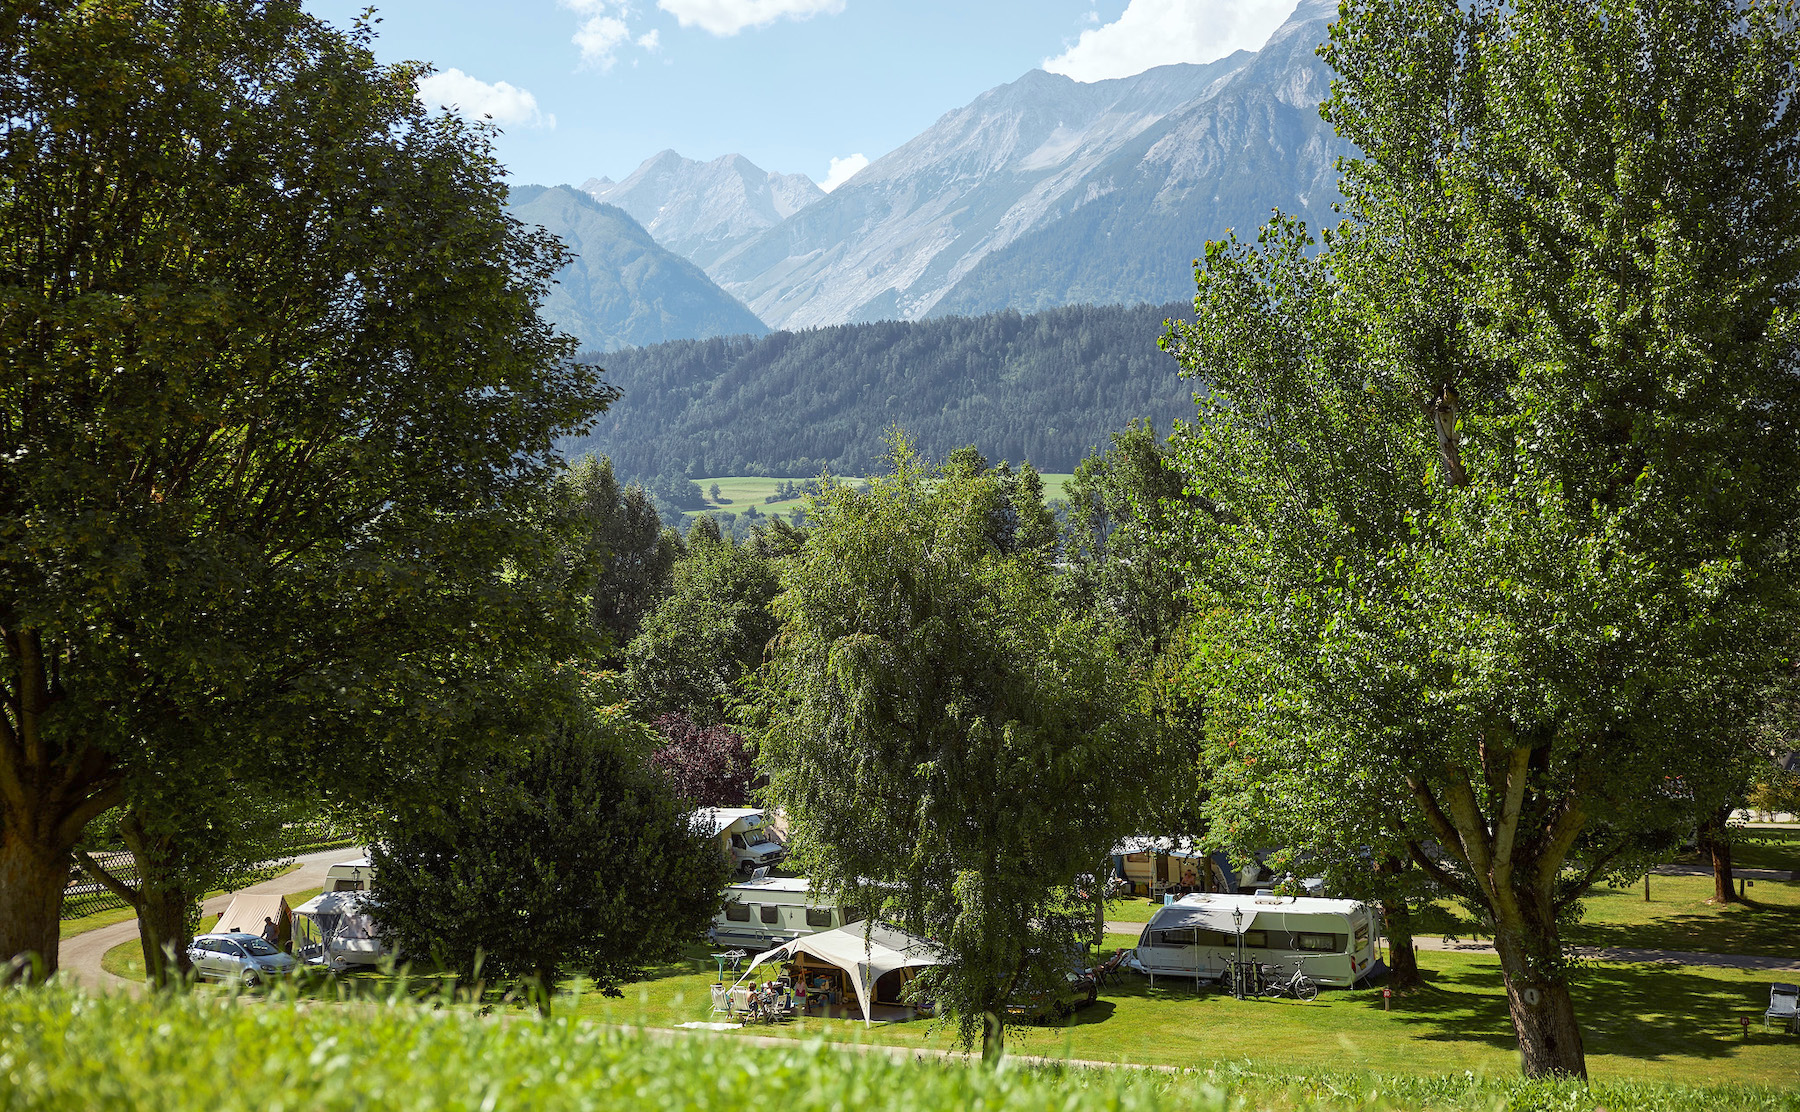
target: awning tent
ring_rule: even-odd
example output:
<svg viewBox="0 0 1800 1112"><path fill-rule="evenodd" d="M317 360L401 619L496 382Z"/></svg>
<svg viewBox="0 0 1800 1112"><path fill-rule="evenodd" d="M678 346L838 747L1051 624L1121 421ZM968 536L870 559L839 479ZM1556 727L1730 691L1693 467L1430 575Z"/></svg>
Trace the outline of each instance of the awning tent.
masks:
<svg viewBox="0 0 1800 1112"><path fill-rule="evenodd" d="M836 967L846 973L855 990L866 1024L871 1022L871 995L874 984L884 975L898 969L927 967L942 963L941 951L932 943L885 924L861 922L805 936L758 955L746 969L740 984L759 965L772 960L790 960L801 953L811 960Z"/></svg>
<svg viewBox="0 0 1800 1112"><path fill-rule="evenodd" d="M1252 909L1248 915L1242 915L1242 908L1214 905L1197 905L1184 901L1178 901L1158 909L1153 917L1156 930L1200 929L1235 935L1241 929L1233 919L1233 913L1236 909L1241 917L1242 929L1249 929L1254 923L1256 912Z"/></svg>
<svg viewBox="0 0 1800 1112"><path fill-rule="evenodd" d="M284 896L279 894L255 895L237 894L213 927L216 932L242 932L262 936L265 917L274 921L278 926L277 945L285 944L291 936L290 909Z"/></svg>
<svg viewBox="0 0 1800 1112"><path fill-rule="evenodd" d="M291 915L296 956L302 959L332 963L373 963L384 953L374 921L367 909L368 894L360 891L325 892L294 908Z"/></svg>

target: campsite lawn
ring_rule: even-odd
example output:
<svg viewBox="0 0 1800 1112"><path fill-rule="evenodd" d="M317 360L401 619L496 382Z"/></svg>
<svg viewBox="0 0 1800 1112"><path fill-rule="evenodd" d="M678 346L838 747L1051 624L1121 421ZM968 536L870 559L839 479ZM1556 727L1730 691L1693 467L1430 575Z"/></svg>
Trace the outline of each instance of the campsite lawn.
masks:
<svg viewBox="0 0 1800 1112"><path fill-rule="evenodd" d="M1800 827L1776 827L1761 825L1745 827L1738 831L1737 840L1732 844L1733 868L1787 870L1800 871ZM1677 863L1710 865L1710 857L1703 861L1697 853L1689 853L1676 858Z"/></svg>
<svg viewBox="0 0 1800 1112"><path fill-rule="evenodd" d="M1143 977L1128 977L1065 1026L1009 1028L1008 1045L1013 1054L1199 1068L1236 1061L1281 1068L1365 1069L1388 1073L1517 1075L1517 1057L1495 957L1453 952L1423 952L1420 956L1429 984L1383 1013L1379 989L1327 990L1312 1005L1289 1001L1236 1001L1212 988L1200 991L1161 980L1153 991ZM1646 965L1596 964L1579 969L1576 993L1592 1073L1597 1077L1702 1083L1740 1083L1789 1086L1800 1072L1800 1037L1761 1031L1768 976L1735 971ZM660 1027L708 1019L714 965L698 947L687 962L667 967L613 1000L589 993L579 998L578 1014L607 1022ZM863 1027L859 1022L813 1018L746 1029L746 1033L953 1050L952 1033L927 1021ZM1756 1017L1749 1037L1740 1034L1739 1016Z"/></svg>
<svg viewBox="0 0 1800 1112"><path fill-rule="evenodd" d="M1651 901L1644 901L1642 882L1626 888L1594 888L1583 898L1584 910L1581 920L1565 932L1565 941L1572 944L1706 953L1793 956L1800 941L1800 881L1756 881L1746 890L1749 903L1720 906L1706 902L1714 890L1711 876L1651 876ZM1453 937L1486 939L1486 933L1455 908L1441 902L1419 917L1418 935L1444 934Z"/></svg>

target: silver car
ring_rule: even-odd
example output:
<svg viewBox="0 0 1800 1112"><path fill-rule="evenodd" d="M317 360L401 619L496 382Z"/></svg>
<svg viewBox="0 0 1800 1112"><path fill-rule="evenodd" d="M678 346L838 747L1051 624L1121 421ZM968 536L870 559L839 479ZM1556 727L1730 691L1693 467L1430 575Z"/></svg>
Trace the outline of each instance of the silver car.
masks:
<svg viewBox="0 0 1800 1112"><path fill-rule="evenodd" d="M236 983L249 987L292 973L298 965L294 958L282 952L259 936L243 932L205 934L195 937L187 953L197 977Z"/></svg>

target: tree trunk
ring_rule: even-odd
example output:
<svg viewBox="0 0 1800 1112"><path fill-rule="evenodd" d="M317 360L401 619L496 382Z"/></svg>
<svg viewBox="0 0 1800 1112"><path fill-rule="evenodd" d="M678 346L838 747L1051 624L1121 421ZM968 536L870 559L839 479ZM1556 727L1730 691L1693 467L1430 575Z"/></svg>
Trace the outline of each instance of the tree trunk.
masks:
<svg viewBox="0 0 1800 1112"><path fill-rule="evenodd" d="M57 971L61 908L70 870L68 848L38 845L7 823L0 825L0 986L20 980L33 983L47 979Z"/></svg>
<svg viewBox="0 0 1800 1112"><path fill-rule="evenodd" d="M1697 840L1701 851L1710 857L1716 890L1711 902L1722 905L1739 901L1733 887L1734 880L1731 847L1726 835L1725 827L1731 808L1727 806L1713 813L1699 829Z"/></svg>
<svg viewBox="0 0 1800 1112"><path fill-rule="evenodd" d="M991 1008L983 1013L982 1059L984 1064L990 1066L997 1066L1004 1054L1004 1022L997 1008Z"/></svg>
<svg viewBox="0 0 1800 1112"><path fill-rule="evenodd" d="M1495 945L1499 955L1507 994L1509 1011L1518 1036L1522 1068L1526 1078L1555 1077L1587 1078L1584 1047L1563 967L1560 944L1552 917L1535 922L1527 915L1518 915L1496 923Z"/></svg>
<svg viewBox="0 0 1800 1112"><path fill-rule="evenodd" d="M538 968L535 974L533 990L540 1016L545 1019L550 1019L552 1012L553 1000L557 979L557 968L553 965Z"/></svg>
<svg viewBox="0 0 1800 1112"><path fill-rule="evenodd" d="M1403 898L1381 900L1389 946L1389 985L1393 990L1404 991L1419 987L1422 981L1413 944L1413 932L1409 907Z"/></svg>
<svg viewBox="0 0 1800 1112"><path fill-rule="evenodd" d="M195 900L184 891L159 887L144 888L137 911L140 941L145 961L145 981L152 987L165 988L182 983L192 969L187 950L192 940L192 910Z"/></svg>
<svg viewBox="0 0 1800 1112"><path fill-rule="evenodd" d="M135 898L147 985L165 987L183 981L192 970L187 951L198 922L199 897L182 881L183 869L172 838L149 834L135 810L126 813L119 825L120 834L136 861L139 883Z"/></svg>

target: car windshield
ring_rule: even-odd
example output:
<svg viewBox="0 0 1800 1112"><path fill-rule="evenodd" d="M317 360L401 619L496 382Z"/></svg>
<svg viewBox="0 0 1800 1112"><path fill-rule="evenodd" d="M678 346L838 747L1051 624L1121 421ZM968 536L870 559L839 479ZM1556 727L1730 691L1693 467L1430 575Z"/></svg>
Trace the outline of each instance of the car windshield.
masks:
<svg viewBox="0 0 1800 1112"><path fill-rule="evenodd" d="M271 944L260 938L253 937L241 941L241 945L253 956L262 957L272 956L279 953Z"/></svg>

